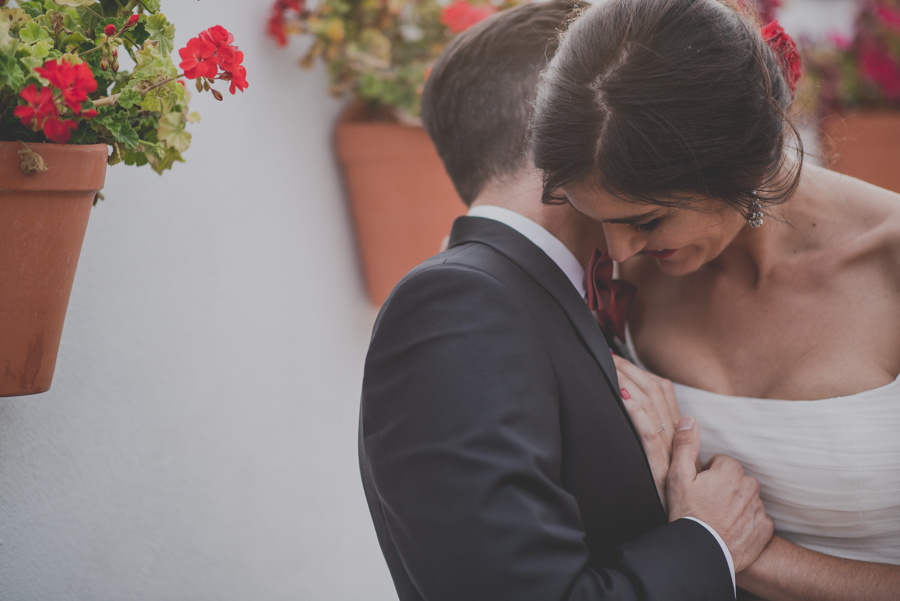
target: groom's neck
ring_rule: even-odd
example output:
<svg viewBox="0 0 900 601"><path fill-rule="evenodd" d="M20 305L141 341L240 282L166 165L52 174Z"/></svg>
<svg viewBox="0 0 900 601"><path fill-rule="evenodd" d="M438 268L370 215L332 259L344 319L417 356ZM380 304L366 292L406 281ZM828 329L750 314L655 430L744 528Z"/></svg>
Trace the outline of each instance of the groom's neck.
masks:
<svg viewBox="0 0 900 601"><path fill-rule="evenodd" d="M472 208L479 205L489 205L508 209L524 216L541 226L557 238L572 252L582 265L586 267L594 248L605 248L601 225L575 211L568 203L556 205L547 205L541 202L542 190L542 179L539 171L533 169L529 171L523 171L517 176L496 180L487 186L472 204Z"/></svg>

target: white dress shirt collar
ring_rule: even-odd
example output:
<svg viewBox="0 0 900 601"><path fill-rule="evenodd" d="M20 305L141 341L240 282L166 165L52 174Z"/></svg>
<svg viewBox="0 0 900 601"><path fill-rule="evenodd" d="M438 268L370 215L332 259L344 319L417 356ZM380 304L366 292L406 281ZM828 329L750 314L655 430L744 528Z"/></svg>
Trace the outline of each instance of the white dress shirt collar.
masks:
<svg viewBox="0 0 900 601"><path fill-rule="evenodd" d="M541 249L563 272L575 287L581 297L585 297L584 278L585 270L572 252L557 238L543 227L525 216L507 209L491 205L478 205L468 210L468 216L485 218L495 220L508 226L520 233Z"/></svg>

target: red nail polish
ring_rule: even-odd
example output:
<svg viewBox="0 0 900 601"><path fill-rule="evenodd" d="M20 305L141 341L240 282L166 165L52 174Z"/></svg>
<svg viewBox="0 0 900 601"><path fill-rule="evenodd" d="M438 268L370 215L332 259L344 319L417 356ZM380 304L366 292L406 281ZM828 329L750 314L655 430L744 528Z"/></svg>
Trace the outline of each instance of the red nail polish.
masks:
<svg viewBox="0 0 900 601"><path fill-rule="evenodd" d="M623 387L620 391L623 399L628 400L631 398L629 392L624 388Z"/></svg>

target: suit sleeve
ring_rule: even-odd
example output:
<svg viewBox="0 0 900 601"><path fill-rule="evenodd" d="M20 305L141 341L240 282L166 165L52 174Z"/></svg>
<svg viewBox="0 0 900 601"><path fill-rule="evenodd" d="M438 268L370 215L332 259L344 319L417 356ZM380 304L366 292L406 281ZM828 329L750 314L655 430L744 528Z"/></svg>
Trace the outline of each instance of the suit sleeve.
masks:
<svg viewBox="0 0 900 601"><path fill-rule="evenodd" d="M576 500L562 488L559 410L556 377L540 334L527 311L506 287L483 272L461 266L440 265L425 269L400 284L377 322L366 363L361 414L361 438L387 534L415 588L426 601L597 601L601 600L718 601L734 598L728 567L715 539L700 524L680 519L611 551L602 566L591 561ZM616 457L597 457L597 462L616 461Z"/></svg>

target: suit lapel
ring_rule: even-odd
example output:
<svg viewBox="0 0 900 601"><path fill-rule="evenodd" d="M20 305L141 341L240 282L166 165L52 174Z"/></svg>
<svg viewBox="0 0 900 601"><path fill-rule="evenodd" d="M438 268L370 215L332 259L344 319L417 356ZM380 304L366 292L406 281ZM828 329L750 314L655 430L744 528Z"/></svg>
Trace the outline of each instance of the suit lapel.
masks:
<svg viewBox="0 0 900 601"><path fill-rule="evenodd" d="M477 217L460 217L455 221L450 237L449 248L470 242L487 245L504 255L527 273L554 298L567 315L582 342L589 350L602 369L623 411L625 411L618 393L619 388L615 366L608 346L594 317L565 274L543 251L524 236L508 226L494 220Z"/></svg>

